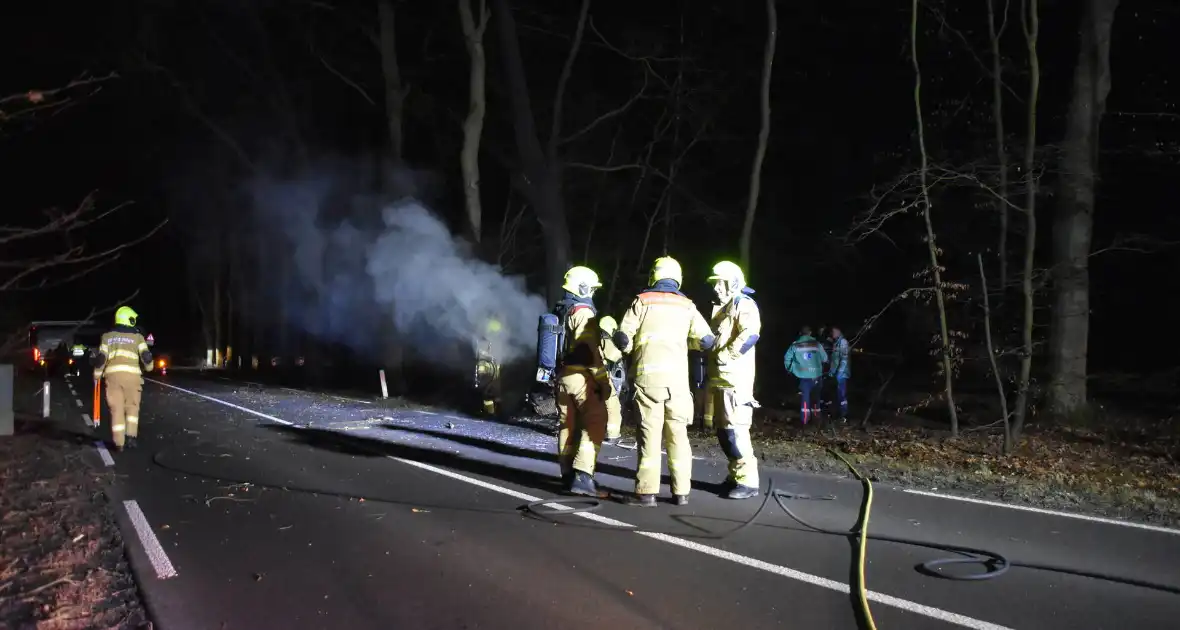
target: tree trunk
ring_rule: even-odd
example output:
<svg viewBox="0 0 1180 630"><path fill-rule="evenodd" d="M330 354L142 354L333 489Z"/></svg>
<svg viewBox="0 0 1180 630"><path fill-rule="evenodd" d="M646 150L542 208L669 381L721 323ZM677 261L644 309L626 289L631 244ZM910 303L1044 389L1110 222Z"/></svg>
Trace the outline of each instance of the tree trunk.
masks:
<svg viewBox="0 0 1180 630"><path fill-rule="evenodd" d="M770 131L770 122L771 111L770 90L777 35L777 19L776 0L766 0L766 8L768 23L767 39L765 44L761 88L761 124L755 156L751 170L749 194L740 243L740 255L742 268L750 278L751 242L755 217L760 191L762 165L766 153Z"/></svg>
<svg viewBox="0 0 1180 630"><path fill-rule="evenodd" d="M212 317L213 339L214 361L216 366L220 367L223 354L222 350L223 346L222 325L222 282L219 256L214 264L216 265L213 277L212 288Z"/></svg>
<svg viewBox="0 0 1180 630"><path fill-rule="evenodd" d="M386 115L394 168L402 166L404 138L403 129L405 89L402 84L396 48L395 13L392 0L378 0L379 36L380 57L384 83Z"/></svg>
<svg viewBox="0 0 1180 630"><path fill-rule="evenodd" d="M1080 33L1081 37L1063 146L1054 227L1053 285L1054 301L1049 349L1050 369L1048 404L1050 412L1060 417L1072 415L1083 409L1087 401L1087 355L1089 324L1089 286L1088 263L1091 246L1100 125L1111 86L1110 53L1111 34L1118 0L1087 0Z"/></svg>
<svg viewBox="0 0 1180 630"><path fill-rule="evenodd" d="M1026 233L1022 279L1022 291L1024 307L1022 329L1022 345L1017 395L1011 432L1013 440L1019 440L1027 415L1033 353L1033 335L1035 319L1035 294L1032 278L1034 268L1037 228L1036 211L1038 180L1034 172L1037 140L1037 112L1040 82L1040 69L1038 49L1039 27L1039 11L1038 0L1025 0L1022 4L1022 22L1028 51L1030 72L1027 111L1027 135L1025 144L1024 170L1026 194L1025 212L1026 218Z"/></svg>
<svg viewBox="0 0 1180 630"><path fill-rule="evenodd" d="M490 14L485 0L479 0L479 18L473 15L471 0L458 0L458 8L463 32L471 64L469 76L469 110L463 126L464 139L460 159L463 178L467 217L467 229L473 242L479 244L482 238L482 212L480 190L479 152L486 109L485 87L486 75L486 59L483 39Z"/></svg>
<svg viewBox="0 0 1180 630"><path fill-rule="evenodd" d="M537 215L545 241L547 295L554 302L561 293L562 278L572 257L570 235L562 197L559 165L551 163L547 157L538 138L520 49L513 16L507 0L494 0L498 23L498 32L509 90L515 138L523 169L523 189Z"/></svg>
<svg viewBox="0 0 1180 630"><path fill-rule="evenodd" d="M997 191L1000 198L995 203L1000 221L998 240L999 280L999 288L1002 296L1006 290L1008 279L1008 244L1009 223L1007 199L1008 193L1008 162L1005 141L1005 128L1003 120L1002 73L1001 40L1007 20L1008 5L1005 1L1001 25L998 31L995 19L994 0L986 0L989 32L989 38L991 43L993 79L992 83L993 109L992 113L995 135L997 162L999 173L999 187Z"/></svg>
<svg viewBox="0 0 1180 630"><path fill-rule="evenodd" d="M928 154L925 142L923 112L921 104L921 88L922 78L917 47L919 0L913 0L911 11L911 60L914 72L914 86L913 95L920 154L920 190L928 250L940 325L941 355L944 374L944 390L950 420L952 437L957 437L959 432L957 412L954 396L954 375L951 354L951 342L949 332L938 247L932 221L928 179Z"/></svg>

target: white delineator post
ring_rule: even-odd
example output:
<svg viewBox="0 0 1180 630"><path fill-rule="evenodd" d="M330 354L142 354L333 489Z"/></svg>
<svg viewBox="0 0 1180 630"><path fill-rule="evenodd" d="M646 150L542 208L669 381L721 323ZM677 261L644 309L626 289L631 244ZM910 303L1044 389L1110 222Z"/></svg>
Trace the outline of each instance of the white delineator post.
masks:
<svg viewBox="0 0 1180 630"><path fill-rule="evenodd" d="M379 375L382 394L383 399L388 399L388 389L384 369L379 370Z"/></svg>
<svg viewBox="0 0 1180 630"><path fill-rule="evenodd" d="M44 419L50 416L50 381L45 381L43 385L43 403L42 410Z"/></svg>

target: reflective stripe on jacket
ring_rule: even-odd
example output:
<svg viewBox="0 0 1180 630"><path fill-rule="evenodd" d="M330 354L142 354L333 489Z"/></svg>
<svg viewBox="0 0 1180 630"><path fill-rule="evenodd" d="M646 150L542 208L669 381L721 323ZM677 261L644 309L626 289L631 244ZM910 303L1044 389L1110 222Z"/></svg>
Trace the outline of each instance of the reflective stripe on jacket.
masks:
<svg viewBox="0 0 1180 630"><path fill-rule="evenodd" d="M647 291L637 296L619 324L619 330L630 342L626 349L630 356L629 368L637 387L653 388L689 389L688 349L700 349L700 342L713 334L708 324L693 302L681 294L661 291Z"/></svg>
<svg viewBox="0 0 1180 630"><path fill-rule="evenodd" d="M107 358L100 370L105 375L120 373L142 374L140 354L148 351L148 346L143 336L137 333L116 330L105 333L102 337L99 352Z"/></svg>

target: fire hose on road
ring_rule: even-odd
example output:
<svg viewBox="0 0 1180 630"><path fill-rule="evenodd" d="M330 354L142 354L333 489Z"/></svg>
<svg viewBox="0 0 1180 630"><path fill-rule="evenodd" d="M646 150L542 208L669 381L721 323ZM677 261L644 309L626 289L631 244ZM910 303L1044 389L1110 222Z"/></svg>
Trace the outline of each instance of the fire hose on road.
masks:
<svg viewBox="0 0 1180 630"><path fill-rule="evenodd" d="M858 596L862 625L875 630L876 626L869 606L865 575L867 540L921 547L954 553L954 557L938 558L921 563L917 569L928 576L959 581L985 581L1004 575L1013 567L1053 572L1135 586L1180 595L1180 587L1103 573L1091 572L1065 566L1014 561L997 552L983 549L868 533L873 500L873 484L842 453L829 449L831 453L842 461L862 484L864 491L856 524L849 530L837 530L816 526L800 516L786 504L793 500L834 500L836 496L814 496L775 489L771 481L758 508L750 518L727 531L698 537L704 539L723 540L755 524L773 501L792 519L807 529L820 533L846 538L854 537L858 543L855 560L856 580L852 587ZM166 448L153 454L153 463L166 470L228 483L243 484L287 491L385 503L402 504L400 500L371 496L361 496L331 489L299 486L230 477L198 468L182 466L168 461ZM518 513L522 511L553 522L569 523L555 517L573 514L595 512L602 508L601 499L581 497L538 499L514 510L488 510L492 512ZM942 568L962 564L979 564L987 569L981 573L957 574L941 572ZM564 509L554 510L548 505L559 504ZM367 448L350 442L349 446ZM382 453L368 446L376 454Z"/></svg>

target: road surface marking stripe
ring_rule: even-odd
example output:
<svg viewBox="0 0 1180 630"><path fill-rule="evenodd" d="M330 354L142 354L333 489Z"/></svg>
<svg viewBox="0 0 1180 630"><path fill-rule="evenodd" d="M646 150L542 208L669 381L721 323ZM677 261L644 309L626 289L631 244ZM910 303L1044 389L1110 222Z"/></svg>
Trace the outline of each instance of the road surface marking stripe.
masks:
<svg viewBox="0 0 1180 630"><path fill-rule="evenodd" d="M104 464L109 467L114 466L115 463L111 455L105 445L102 441L96 441L95 446Z"/></svg>
<svg viewBox="0 0 1180 630"><path fill-rule="evenodd" d="M664 534L635 530L636 534L725 560L845 594L851 591L847 584L824 578L738 554ZM1014 630L1007 627L868 590L867 595L870 600L917 614L975 630ZM390 459L501 494L531 502L544 499L425 463L387 455ZM154 381L158 384L192 394L201 398L289 425L291 423L221 400L160 382ZM620 527L634 528L634 525L592 513L577 513L573 515L595 522ZM545 507L560 511L572 510L569 506L548 502Z"/></svg>
<svg viewBox="0 0 1180 630"><path fill-rule="evenodd" d="M141 543L159 579L164 579L177 576L177 573L155 535L137 501L133 500L125 500L123 504Z"/></svg>
<svg viewBox="0 0 1180 630"><path fill-rule="evenodd" d="M182 388L153 379L144 379L147 381L166 387L190 394L209 401L218 403L229 407L288 426L295 426L290 422L256 411L186 389Z"/></svg>
<svg viewBox="0 0 1180 630"><path fill-rule="evenodd" d="M75 399L75 404L76 402L77 407L82 408L83 406L83 404L81 400L79 399Z"/></svg>
<svg viewBox="0 0 1180 630"><path fill-rule="evenodd" d="M85 425L89 427L94 427L93 421L88 414L83 413L81 416Z"/></svg>
<svg viewBox="0 0 1180 630"><path fill-rule="evenodd" d="M965 502L1024 511L1106 524L1129 527L1169 534L1180 535L1180 530L1171 528L1109 518L1046 509L961 496L952 495L912 489L905 489L904 492L917 495L961 501Z"/></svg>

